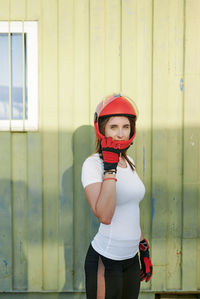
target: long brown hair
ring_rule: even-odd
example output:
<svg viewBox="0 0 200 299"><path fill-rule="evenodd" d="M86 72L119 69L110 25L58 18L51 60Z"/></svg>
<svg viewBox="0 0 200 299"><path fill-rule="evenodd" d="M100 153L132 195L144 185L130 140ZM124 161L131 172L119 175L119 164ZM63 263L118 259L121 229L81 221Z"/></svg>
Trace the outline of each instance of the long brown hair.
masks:
<svg viewBox="0 0 200 299"><path fill-rule="evenodd" d="M99 129L100 133L104 135L105 137L105 127L107 123L110 118L110 116L105 116L107 117L100 117L99 120ZM131 131L130 129L130 137L133 136L133 135L135 131L135 118L133 117L127 116L128 120L129 119ZM127 155L127 150L123 150L125 151L121 151L122 156L123 156L128 163L131 168L134 172L135 168L135 166L130 160ZM95 145L95 153L99 153L101 158L101 143L96 136Z"/></svg>

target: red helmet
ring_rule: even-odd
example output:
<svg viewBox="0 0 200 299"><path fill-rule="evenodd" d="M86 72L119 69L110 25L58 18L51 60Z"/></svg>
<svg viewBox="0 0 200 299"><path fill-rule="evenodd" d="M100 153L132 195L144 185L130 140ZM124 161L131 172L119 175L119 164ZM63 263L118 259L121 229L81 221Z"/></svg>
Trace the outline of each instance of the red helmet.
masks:
<svg viewBox="0 0 200 299"><path fill-rule="evenodd" d="M99 130L99 119L100 117L109 116L122 116L120 115L126 116L133 117L135 122L138 117L138 110L136 104L129 98L120 94L116 94L118 95L113 95L105 98L104 100L99 103L95 111L94 124L96 135L99 140L102 140L105 136L102 135ZM116 141L119 146L120 149L124 149L129 147L136 134L136 128L135 128L133 136L132 135L128 141Z"/></svg>

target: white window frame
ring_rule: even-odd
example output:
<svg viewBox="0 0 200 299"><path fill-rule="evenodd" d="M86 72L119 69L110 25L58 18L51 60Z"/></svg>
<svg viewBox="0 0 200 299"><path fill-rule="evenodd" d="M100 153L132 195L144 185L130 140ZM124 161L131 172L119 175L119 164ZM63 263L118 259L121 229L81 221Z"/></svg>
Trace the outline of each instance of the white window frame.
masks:
<svg viewBox="0 0 200 299"><path fill-rule="evenodd" d="M10 33L26 33L26 47L27 62L26 60L27 68L27 102L28 106L27 107L28 115L27 119L21 120L0 120L0 131L6 131L10 130L15 131L33 131L38 130L38 21L9 21L11 22L4 21L0 21L0 33L9 33L9 22L10 24Z"/></svg>

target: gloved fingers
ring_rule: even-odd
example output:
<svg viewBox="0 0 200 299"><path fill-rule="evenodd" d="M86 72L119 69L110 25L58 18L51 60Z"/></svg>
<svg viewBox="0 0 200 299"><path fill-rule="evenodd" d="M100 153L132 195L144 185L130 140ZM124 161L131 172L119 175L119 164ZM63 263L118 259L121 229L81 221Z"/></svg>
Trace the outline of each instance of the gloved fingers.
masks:
<svg viewBox="0 0 200 299"><path fill-rule="evenodd" d="M152 267L152 264L150 258L146 257L144 257L145 271L147 273L151 272L150 271L150 267Z"/></svg>
<svg viewBox="0 0 200 299"><path fill-rule="evenodd" d="M101 148L107 147L106 146L106 142L107 144L106 139L107 138L103 138L101 141Z"/></svg>
<svg viewBox="0 0 200 299"><path fill-rule="evenodd" d="M112 144L112 137L108 137L107 140L107 147L113 147Z"/></svg>
<svg viewBox="0 0 200 299"><path fill-rule="evenodd" d="M101 147L104 148L110 148L119 149L119 143L118 145L117 141L113 140L112 137L104 137L101 142Z"/></svg>
<svg viewBox="0 0 200 299"><path fill-rule="evenodd" d="M145 282L147 282L151 279L152 275L150 277L146 276L146 278Z"/></svg>
<svg viewBox="0 0 200 299"><path fill-rule="evenodd" d="M145 274L144 271L140 276L140 280L142 281L146 280L144 281L147 282L151 279L152 275L152 273Z"/></svg>
<svg viewBox="0 0 200 299"><path fill-rule="evenodd" d="M112 140L111 144L113 148L118 149L120 149L120 145L117 140Z"/></svg>
<svg viewBox="0 0 200 299"><path fill-rule="evenodd" d="M107 146L111 148L118 149L119 149L120 145L118 144L117 140L114 140L110 137L108 137L107 140Z"/></svg>
<svg viewBox="0 0 200 299"><path fill-rule="evenodd" d="M116 144L116 148L120 149L121 152L125 151L129 148L132 143L130 144L129 140L124 141L126 140L114 140L115 144Z"/></svg>
<svg viewBox="0 0 200 299"><path fill-rule="evenodd" d="M141 270L140 275L140 280L142 281L146 279L146 272L145 274L143 270Z"/></svg>
<svg viewBox="0 0 200 299"><path fill-rule="evenodd" d="M153 267L150 267L150 269L148 273L146 270L147 269L141 271L141 276L142 279L140 280L145 280L147 282L150 280L153 274ZM143 271L143 274L142 272Z"/></svg>
<svg viewBox="0 0 200 299"><path fill-rule="evenodd" d="M151 264L147 266L146 263L141 263L143 264L142 268L140 272L140 279L141 281L145 280L147 282L150 280L153 274L153 267L151 263L149 263Z"/></svg>
<svg viewBox="0 0 200 299"><path fill-rule="evenodd" d="M151 271L150 272L146 274L146 282L147 282L151 279L153 272L152 273L152 268L151 266Z"/></svg>
<svg viewBox="0 0 200 299"><path fill-rule="evenodd" d="M101 140L101 144L102 148L111 147L112 147L112 140L113 142L112 137L105 137Z"/></svg>

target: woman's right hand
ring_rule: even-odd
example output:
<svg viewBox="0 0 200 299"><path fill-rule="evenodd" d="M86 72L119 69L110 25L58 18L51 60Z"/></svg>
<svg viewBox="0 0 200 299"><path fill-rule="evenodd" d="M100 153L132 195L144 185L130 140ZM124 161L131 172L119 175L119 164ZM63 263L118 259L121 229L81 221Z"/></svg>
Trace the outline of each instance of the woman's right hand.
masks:
<svg viewBox="0 0 200 299"><path fill-rule="evenodd" d="M104 165L104 169L105 171L114 170L116 171L117 165L118 165L120 152L119 147L116 143L112 138L113 137L104 137L101 142L101 148L103 159Z"/></svg>
<svg viewBox="0 0 200 299"><path fill-rule="evenodd" d="M147 282L151 279L153 272L153 266L151 262L149 251L149 245L147 240L145 239L144 239L139 243L140 259L141 265L142 267L140 275L141 281L145 280Z"/></svg>

